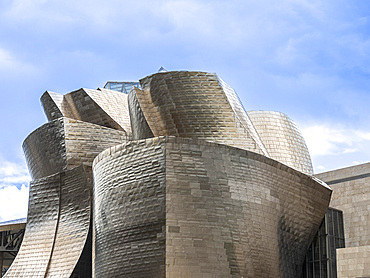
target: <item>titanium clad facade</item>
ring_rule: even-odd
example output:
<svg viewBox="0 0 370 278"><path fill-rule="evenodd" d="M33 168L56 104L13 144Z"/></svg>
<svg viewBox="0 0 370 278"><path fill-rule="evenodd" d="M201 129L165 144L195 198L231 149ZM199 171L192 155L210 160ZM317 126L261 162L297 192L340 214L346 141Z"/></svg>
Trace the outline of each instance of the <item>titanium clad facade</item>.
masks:
<svg viewBox="0 0 370 278"><path fill-rule="evenodd" d="M28 210L27 223L25 233L21 247L15 259L4 277L12 277L16 278L23 277L40 277L44 278L52 251L59 214L60 188L60 174L55 175L32 182L30 188Z"/></svg>
<svg viewBox="0 0 370 278"><path fill-rule="evenodd" d="M90 222L90 187L86 179L82 165L74 169L37 180L31 183L29 206L25 235L19 252L16 258L6 274L6 277L71 277L74 270L79 268L78 262L85 245L90 244L87 240ZM87 271L86 275L79 277L91 277L91 269L89 274ZM88 257L90 254L83 254Z"/></svg>
<svg viewBox="0 0 370 278"><path fill-rule="evenodd" d="M161 139L156 138L152 140L130 142L126 145L119 145L103 152L95 162L94 173L94 236L95 256L93 264L94 272L94 277L165 277L165 259L166 255L165 234L166 201L164 145L155 143Z"/></svg>
<svg viewBox="0 0 370 278"><path fill-rule="evenodd" d="M77 264L82 254L85 244L89 245L92 243L87 241L89 231L91 211L90 187L84 169L80 166L61 175L60 199L59 212L59 218L58 225L56 230L52 254L50 259L45 277L71 277L74 270L78 271L82 266ZM91 277L91 268L90 271L78 276L80 277ZM87 257L91 260L91 254L83 254Z"/></svg>
<svg viewBox="0 0 370 278"><path fill-rule="evenodd" d="M23 144L23 148L30 173L34 180L54 174L63 171L71 169L84 163L91 165L97 154L109 147L124 142L126 139L124 132L108 128L93 124L66 118L60 118L44 125L36 130L27 137Z"/></svg>
<svg viewBox="0 0 370 278"><path fill-rule="evenodd" d="M310 157L305 152L300 134L289 118L280 115L277 119L267 116L254 122L248 115L234 90L215 74L202 72L161 72L144 78L140 81L142 89L123 83L131 90L129 94L103 89L94 90L82 89L63 95L46 91L41 98L49 122L29 135L23 145L26 158L33 179L30 195L30 208L24 244L6 277L228 277L300 277L307 246L312 240L327 209L332 189L310 175ZM260 129L259 123L272 126Z"/></svg>
<svg viewBox="0 0 370 278"><path fill-rule="evenodd" d="M232 96L236 92L227 89L225 84L221 83L216 74L201 72L193 72L184 71L180 72L169 72L159 73L143 78L140 82L143 90L135 90L137 98L148 124L152 131L154 136L172 136L192 138L205 140L237 147L263 154L268 156L259 137L257 137L252 125L247 124L242 120L249 121L248 116L241 118L241 105L235 106L236 100Z"/></svg>
<svg viewBox="0 0 370 278"><path fill-rule="evenodd" d="M46 91L42 96L40 100L43 107L48 120L48 121L52 121L59 118L64 116L69 117L71 117L71 113L65 113L65 112L62 106L63 104L63 95L54 92L48 91Z"/></svg>
<svg viewBox="0 0 370 278"><path fill-rule="evenodd" d="M111 128L124 131L129 138L131 131L130 122L128 114L128 110L127 95L114 91L103 89L94 90L88 89L81 89L63 96L64 98L73 112L75 119Z"/></svg>
<svg viewBox="0 0 370 278"><path fill-rule="evenodd" d="M64 117L70 118L123 131L126 135L126 139L131 138L131 127L128 109L127 95L114 91L98 88L98 90L86 89L83 88L65 95L64 96L53 92L45 92L41 98L41 102L43 106L46 115L49 121Z"/></svg>
<svg viewBox="0 0 370 278"><path fill-rule="evenodd" d="M289 117L282 113L273 111L248 111L248 114L252 121L259 135L271 158L309 175L313 175L313 169L310 155L303 137L297 126Z"/></svg>
<svg viewBox="0 0 370 278"><path fill-rule="evenodd" d="M130 92L128 95L129 111L131 121L132 139L135 140L145 139L154 137L154 136L148 124L142 111L136 95L137 93L141 93L139 89L134 87Z"/></svg>
<svg viewBox="0 0 370 278"><path fill-rule="evenodd" d="M51 121L33 132L26 139L23 146L27 162L33 180L31 187L30 206L24 241L17 257L8 272L6 277L92 277L92 237L90 232L91 220L92 171L91 167L94 157L108 147L116 145L126 141L128 137L127 132L120 127L116 129L103 126L101 108L108 105L106 98L110 97L112 103L111 109L119 107L122 102L122 98L109 95L109 91L104 90L101 96L95 96L93 90L80 90L73 93L76 103L72 105L67 102L66 98L55 93L48 92L43 95L42 99L46 114ZM110 111L112 118L125 120L129 125L128 103L124 101L124 105L118 113ZM54 116L59 116L58 110L72 116L83 115L88 122L62 117L53 120ZM31 200L35 196L35 203Z"/></svg>
<svg viewBox="0 0 370 278"><path fill-rule="evenodd" d="M130 277L201 277L205 275L212 277L296 277L300 275L307 247L317 230L330 200L331 190L322 183L265 156L224 145L172 137L160 137L123 144L106 150L95 159L93 168L94 174L95 271L95 277L116 277L120 274ZM118 230L125 236L121 238L116 237Z"/></svg>

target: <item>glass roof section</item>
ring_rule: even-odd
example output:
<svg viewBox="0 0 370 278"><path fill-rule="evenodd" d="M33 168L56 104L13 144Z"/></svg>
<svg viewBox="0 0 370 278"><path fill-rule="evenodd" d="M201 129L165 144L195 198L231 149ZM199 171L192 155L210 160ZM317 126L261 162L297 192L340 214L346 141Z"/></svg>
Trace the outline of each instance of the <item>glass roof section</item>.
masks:
<svg viewBox="0 0 370 278"><path fill-rule="evenodd" d="M138 82L123 82L113 81L109 81L105 84L104 88L106 89L118 91L123 93L128 94L133 86L138 87L136 88L141 88L140 83Z"/></svg>

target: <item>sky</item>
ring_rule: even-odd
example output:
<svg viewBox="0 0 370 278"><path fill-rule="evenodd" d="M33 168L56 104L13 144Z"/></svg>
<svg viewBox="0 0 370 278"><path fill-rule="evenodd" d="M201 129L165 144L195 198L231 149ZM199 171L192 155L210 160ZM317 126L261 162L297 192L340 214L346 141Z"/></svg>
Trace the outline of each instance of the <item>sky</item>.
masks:
<svg viewBox="0 0 370 278"><path fill-rule="evenodd" d="M284 112L298 124L306 140L316 173L368 162L370 158L370 62L370 3L365 0L348 1L338 0L262 0L258 1L246 0L211 1L199 0L176 1L86 0L1 0L0 5L0 96L0 221L26 217L29 185L30 180L22 151L22 141L34 130L47 122L38 98L47 90L65 94L82 87L95 89L103 86L108 80L135 81L155 72L162 66L169 70L190 70L214 72L235 89L247 110L270 110Z"/></svg>

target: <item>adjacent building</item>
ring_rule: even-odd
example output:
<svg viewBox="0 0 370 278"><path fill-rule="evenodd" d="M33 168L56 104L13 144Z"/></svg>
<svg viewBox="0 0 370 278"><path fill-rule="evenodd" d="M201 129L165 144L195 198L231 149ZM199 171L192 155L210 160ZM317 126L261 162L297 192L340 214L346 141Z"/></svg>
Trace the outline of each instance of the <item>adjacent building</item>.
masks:
<svg viewBox="0 0 370 278"><path fill-rule="evenodd" d="M330 206L343 211L343 222L344 230L345 248L337 249L337 269L338 277L370 277L370 163L363 164L336 170L318 174L315 176L327 183L333 190Z"/></svg>

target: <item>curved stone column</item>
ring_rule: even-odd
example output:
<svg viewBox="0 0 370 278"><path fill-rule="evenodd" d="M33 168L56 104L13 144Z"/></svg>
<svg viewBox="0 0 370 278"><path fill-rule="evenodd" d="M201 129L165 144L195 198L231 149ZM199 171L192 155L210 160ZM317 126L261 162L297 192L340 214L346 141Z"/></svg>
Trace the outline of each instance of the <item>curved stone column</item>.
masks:
<svg viewBox="0 0 370 278"><path fill-rule="evenodd" d="M252 121L263 143L267 149L270 157L297 170L309 175L313 175L313 169L310 155L303 137L298 127L293 120L283 113L272 111L248 111L248 114Z"/></svg>
<svg viewBox="0 0 370 278"><path fill-rule="evenodd" d="M325 184L285 165L261 155L225 145L174 137L161 137L132 142L113 147L101 153L94 161L94 206L95 260L93 264L96 277L113 277L119 274L134 277L199 277L203 275L214 277L299 277L306 251L328 207L331 191Z"/></svg>

